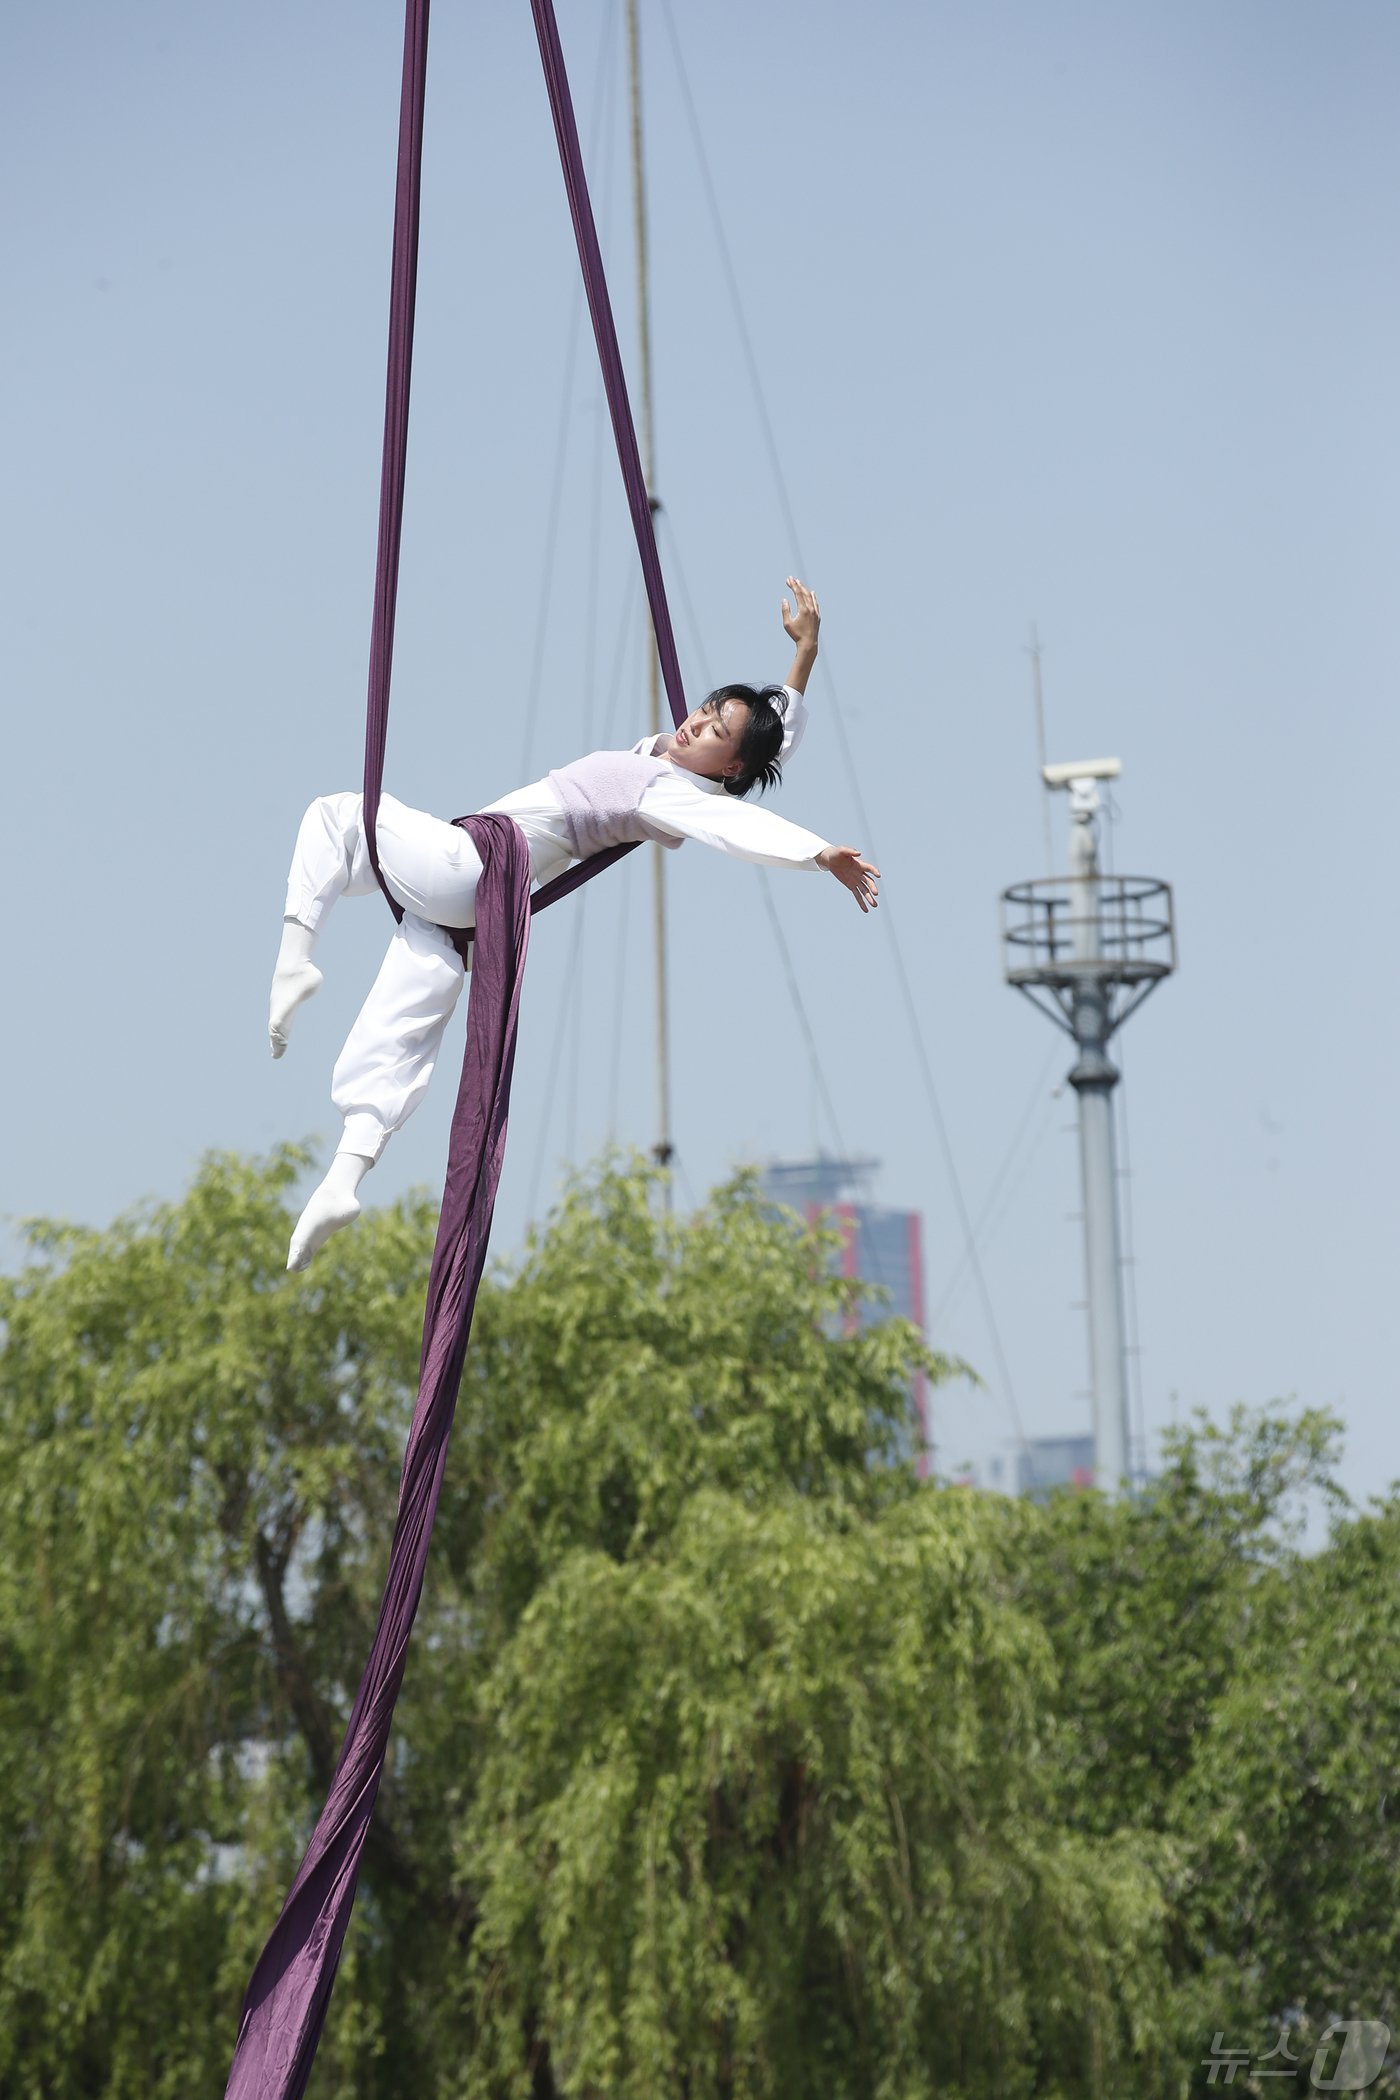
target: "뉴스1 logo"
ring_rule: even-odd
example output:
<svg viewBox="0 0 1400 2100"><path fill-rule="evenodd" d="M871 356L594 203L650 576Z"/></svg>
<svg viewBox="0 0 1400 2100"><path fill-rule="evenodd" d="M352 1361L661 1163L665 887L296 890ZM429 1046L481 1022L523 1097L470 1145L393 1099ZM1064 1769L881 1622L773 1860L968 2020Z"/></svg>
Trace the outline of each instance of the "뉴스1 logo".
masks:
<svg viewBox="0 0 1400 2100"><path fill-rule="evenodd" d="M1372 2085L1385 2065L1390 2042L1390 2028L1382 2022L1373 2020L1348 2020L1331 2023L1313 2049L1309 2082L1314 2090L1334 2092L1364 2092ZM1240 2072L1248 2079L1282 2078L1295 2080L1305 2059L1288 2048L1290 2027L1280 2026L1274 2047L1255 2059L1250 2050L1225 2044L1223 2029L1214 2035L1210 2055L1200 2061L1207 2070L1207 2085L1232 2085Z"/></svg>

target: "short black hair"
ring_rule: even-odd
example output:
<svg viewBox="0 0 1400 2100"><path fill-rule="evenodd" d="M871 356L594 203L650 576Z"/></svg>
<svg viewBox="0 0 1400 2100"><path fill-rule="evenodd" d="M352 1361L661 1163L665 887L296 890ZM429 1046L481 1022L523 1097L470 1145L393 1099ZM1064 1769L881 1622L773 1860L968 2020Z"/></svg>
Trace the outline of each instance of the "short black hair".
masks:
<svg viewBox="0 0 1400 2100"><path fill-rule="evenodd" d="M785 688L773 685L758 687L737 682L717 688L707 696L703 706L716 713L729 698L745 703L749 713L737 750L742 771L722 781L726 792L743 798L757 785L762 792L781 783L781 754L788 697Z"/></svg>

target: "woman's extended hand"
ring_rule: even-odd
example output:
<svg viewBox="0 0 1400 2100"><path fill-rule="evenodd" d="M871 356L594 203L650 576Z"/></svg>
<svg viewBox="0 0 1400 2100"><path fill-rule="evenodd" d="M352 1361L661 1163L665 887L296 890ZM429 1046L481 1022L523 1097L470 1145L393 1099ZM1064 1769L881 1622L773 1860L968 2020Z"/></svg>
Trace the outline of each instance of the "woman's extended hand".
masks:
<svg viewBox="0 0 1400 2100"><path fill-rule="evenodd" d="M785 630L798 649L799 655L808 657L814 662L817 653L821 614L816 596L797 578L790 576L786 580L794 594L795 606L785 596L782 601L782 617Z"/></svg>
<svg viewBox="0 0 1400 2100"><path fill-rule="evenodd" d="M880 870L861 857L858 849L844 846L824 848L817 856L817 864L850 890L863 912L878 907L877 884Z"/></svg>

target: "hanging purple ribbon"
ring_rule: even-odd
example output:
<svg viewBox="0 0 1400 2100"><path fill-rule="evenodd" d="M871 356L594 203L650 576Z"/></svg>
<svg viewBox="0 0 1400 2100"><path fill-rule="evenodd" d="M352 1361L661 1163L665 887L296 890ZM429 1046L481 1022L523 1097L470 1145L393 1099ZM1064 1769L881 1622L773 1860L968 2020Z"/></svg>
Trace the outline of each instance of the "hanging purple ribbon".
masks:
<svg viewBox="0 0 1400 2100"><path fill-rule="evenodd" d="M380 887L396 919L402 919L402 908L388 890L380 866L375 829L385 762L405 486L418 258L424 106L430 0L406 0L406 8L391 276L391 288L379 521L367 695L363 815L369 858Z"/></svg>
<svg viewBox="0 0 1400 2100"><path fill-rule="evenodd" d="M328 1799L247 1990L226 2100L300 2100L306 2089L349 1919L421 1588L502 1161L530 915L601 872L631 847L614 848L573 868L530 898L530 864L524 836L508 817L485 815L457 819L472 836L484 867L476 892L476 948L463 1067L452 1124L444 1192L427 1296L419 1387L402 1470L398 1510L373 1645L357 1692ZM407 0L393 256L385 430L366 730L365 821L372 863L384 892L374 835L386 744L409 411L429 0ZM532 0L583 273L670 706L677 724L686 712L671 623L551 0Z"/></svg>
<svg viewBox="0 0 1400 2100"><path fill-rule="evenodd" d="M644 579L664 684L675 725L680 726L688 713L656 543L649 496L642 467L578 137L573 107L552 0L531 0L576 241L624 483Z"/></svg>
<svg viewBox="0 0 1400 2100"><path fill-rule="evenodd" d="M427 1295L419 1389L405 1454L388 1572L372 1646L354 1703L330 1792L275 1927L255 1967L245 1998L227 2100L300 2100L309 2077L351 1909L424 1575L476 1295L482 1272L504 1150L520 991L529 938L530 863L525 838L513 821L499 814L461 818L484 863L475 898L478 933L463 1066L452 1124L447 1172Z"/></svg>

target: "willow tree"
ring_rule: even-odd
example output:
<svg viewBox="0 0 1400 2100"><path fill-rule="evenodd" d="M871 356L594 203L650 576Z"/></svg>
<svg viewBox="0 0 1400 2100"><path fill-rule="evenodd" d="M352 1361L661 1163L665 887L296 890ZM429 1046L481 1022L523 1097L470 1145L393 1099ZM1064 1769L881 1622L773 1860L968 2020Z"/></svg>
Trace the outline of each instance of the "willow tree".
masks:
<svg viewBox="0 0 1400 2100"><path fill-rule="evenodd" d="M1022 1591L1037 1511L918 1482L897 1457L913 1366L952 1375L900 1321L857 1329L853 1284L832 1272L829 1241L736 1184L684 1222L661 1217L647 1173L605 1168L572 1188L539 1237L483 1293L395 1743L312 2093L339 2096L558 2095L1010 2095L1155 2090L1165 1977L1159 1840L1068 1819L1056 1788L1066 1749L1056 1650ZM217 2091L245 1978L326 1785L373 1618L412 1389L432 1218L425 1202L366 1216L295 1280L282 1273L295 1152L263 1163L211 1160L183 1199L101 1231L36 1228L31 1266L4 1286L0 1381L0 2091L99 2100Z"/></svg>

